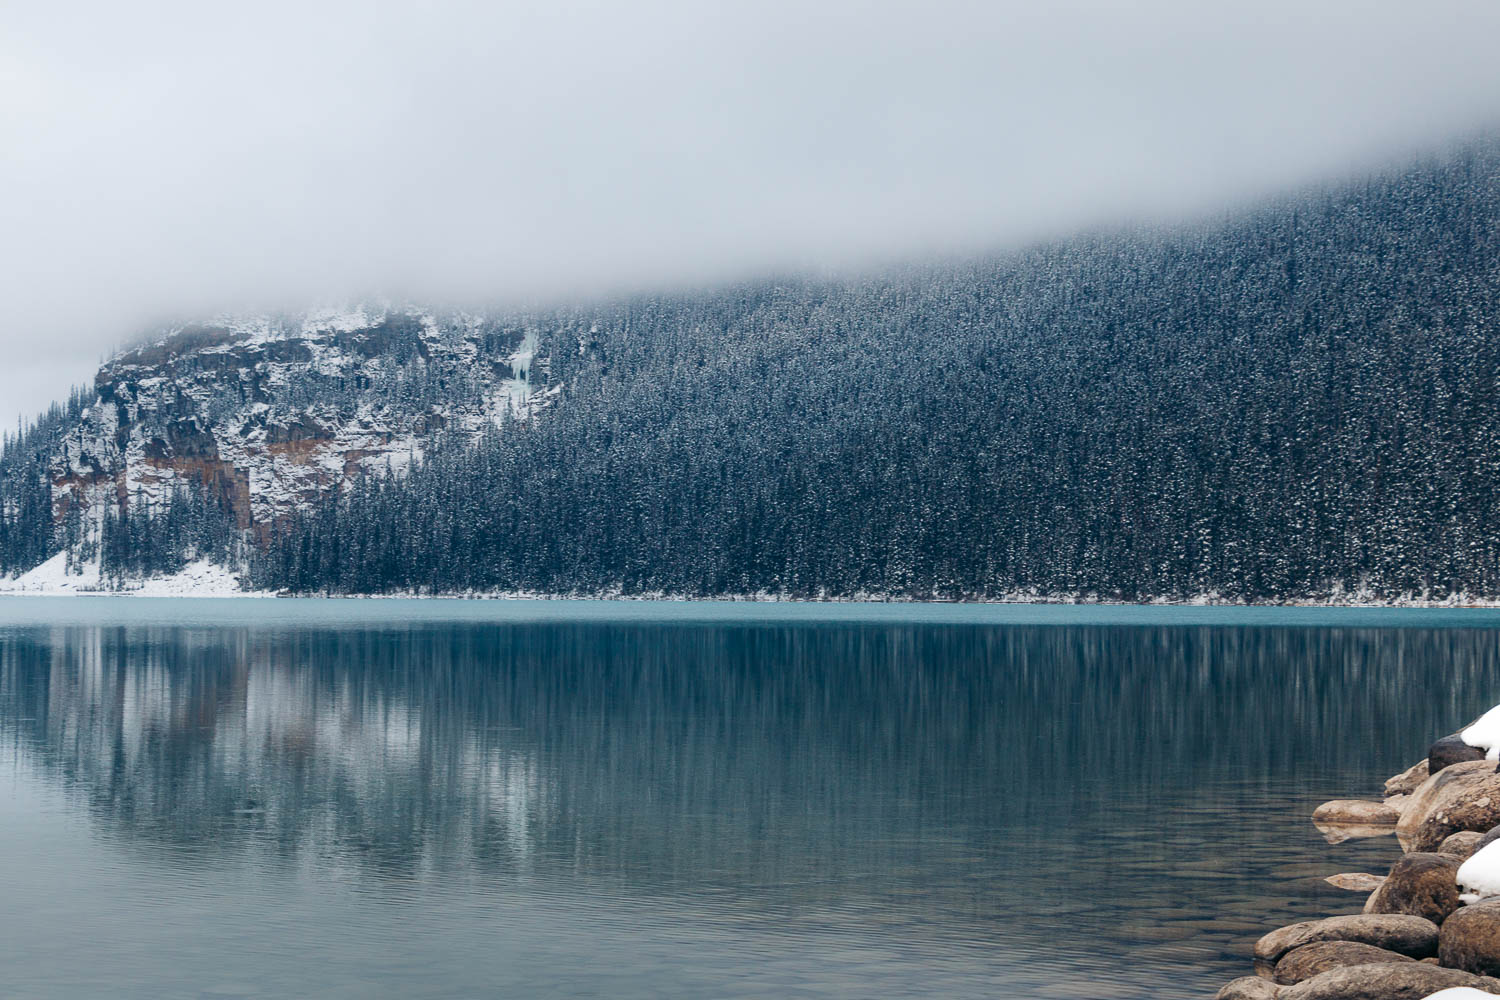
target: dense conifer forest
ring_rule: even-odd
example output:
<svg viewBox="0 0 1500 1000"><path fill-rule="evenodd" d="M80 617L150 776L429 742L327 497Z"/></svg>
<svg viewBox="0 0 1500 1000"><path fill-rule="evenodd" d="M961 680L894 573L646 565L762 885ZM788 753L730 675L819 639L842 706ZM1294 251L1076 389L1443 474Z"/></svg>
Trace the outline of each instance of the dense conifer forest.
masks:
<svg viewBox="0 0 1500 1000"><path fill-rule="evenodd" d="M298 592L501 591L981 598L1027 593L1127 599L1195 597L1278 601L1360 590L1389 599L1406 593L1500 595L1500 145L1489 141L1392 173L1300 195L1190 227L1101 233L963 263L916 267L857 280L777 280L690 294L648 296L549 316L538 347L557 401L539 418L432 450L426 462L402 476L366 476L334 502L287 520L249 559L253 585ZM5 447L0 570L24 567L52 545L35 459L68 412L60 409Z"/></svg>
<svg viewBox="0 0 1500 1000"><path fill-rule="evenodd" d="M84 390L74 389L65 404L55 404L35 422L0 436L0 576L25 572L59 550L67 541L65 529L54 521L48 472L51 457L62 437L73 427L93 395Z"/></svg>

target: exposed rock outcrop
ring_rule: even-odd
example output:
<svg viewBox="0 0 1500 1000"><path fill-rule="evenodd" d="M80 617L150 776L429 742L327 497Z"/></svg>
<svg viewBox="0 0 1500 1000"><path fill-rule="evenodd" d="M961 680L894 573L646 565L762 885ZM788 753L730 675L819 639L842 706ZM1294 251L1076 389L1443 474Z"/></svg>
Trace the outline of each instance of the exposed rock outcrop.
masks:
<svg viewBox="0 0 1500 1000"><path fill-rule="evenodd" d="M75 506L98 517L106 505L159 501L188 480L205 484L232 508L238 527L261 539L277 520L323 500L365 472L399 471L428 452L438 434L468 436L530 418L553 398L545 383L548 364L538 354L538 334L518 323L466 314L436 315L416 311L366 307L346 312L311 313L298 317L257 317L182 328L106 362L95 378L96 399L50 461L54 512L60 520Z"/></svg>

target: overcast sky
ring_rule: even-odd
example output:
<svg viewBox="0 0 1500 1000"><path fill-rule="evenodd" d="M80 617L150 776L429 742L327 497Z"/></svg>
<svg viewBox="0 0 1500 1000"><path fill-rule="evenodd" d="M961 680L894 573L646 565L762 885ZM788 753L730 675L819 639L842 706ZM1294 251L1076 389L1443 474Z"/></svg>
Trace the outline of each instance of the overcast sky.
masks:
<svg viewBox="0 0 1500 1000"><path fill-rule="evenodd" d="M494 300L708 280L774 268L836 265L1014 243L1111 221L1207 211L1303 182L1354 173L1368 162L1500 121L1500 5L1491 0L1258 0L1254 3L893 0L709 0L406 2L0 1L0 418L11 424L90 375L101 355L157 317L382 294L447 301Z"/></svg>

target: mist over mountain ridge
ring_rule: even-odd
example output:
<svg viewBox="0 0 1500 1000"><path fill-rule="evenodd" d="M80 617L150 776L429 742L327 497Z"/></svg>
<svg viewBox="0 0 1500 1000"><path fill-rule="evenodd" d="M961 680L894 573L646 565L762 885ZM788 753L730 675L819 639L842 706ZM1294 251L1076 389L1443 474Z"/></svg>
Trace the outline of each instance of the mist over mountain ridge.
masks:
<svg viewBox="0 0 1500 1000"><path fill-rule="evenodd" d="M58 552L104 587L208 557L232 563L257 586L301 592L485 592L739 594L980 598L1026 593L1123 598L1293 600L1337 593L1500 596L1500 418L1494 416L1500 358L1500 146L1487 139L1381 176L1283 198L1219 223L1095 233L1022 251L835 279L792 278L520 313L390 309L205 327L110 361L95 386L8 446L0 463L0 572L23 573Z"/></svg>

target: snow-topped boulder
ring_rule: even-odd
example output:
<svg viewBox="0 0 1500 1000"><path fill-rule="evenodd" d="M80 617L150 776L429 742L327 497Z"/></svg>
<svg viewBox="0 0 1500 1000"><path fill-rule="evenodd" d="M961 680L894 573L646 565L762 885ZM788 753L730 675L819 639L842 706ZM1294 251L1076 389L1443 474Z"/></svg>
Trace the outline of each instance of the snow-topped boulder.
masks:
<svg viewBox="0 0 1500 1000"><path fill-rule="evenodd" d="M1500 899L1500 841L1491 841L1479 847L1457 871L1456 880L1462 892L1463 901L1470 904L1491 898Z"/></svg>
<svg viewBox="0 0 1500 1000"><path fill-rule="evenodd" d="M1459 734L1464 743L1485 752L1485 759L1492 761L1500 761L1500 706L1496 706L1488 711Z"/></svg>

